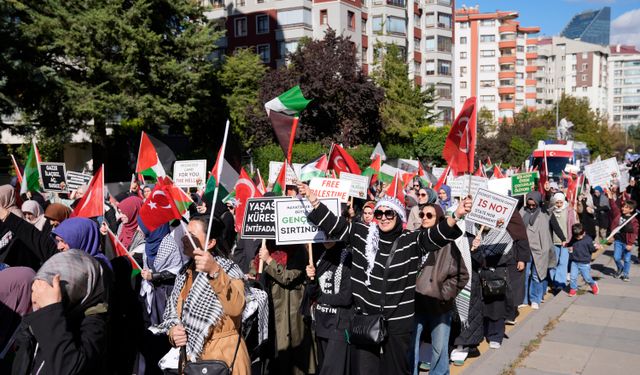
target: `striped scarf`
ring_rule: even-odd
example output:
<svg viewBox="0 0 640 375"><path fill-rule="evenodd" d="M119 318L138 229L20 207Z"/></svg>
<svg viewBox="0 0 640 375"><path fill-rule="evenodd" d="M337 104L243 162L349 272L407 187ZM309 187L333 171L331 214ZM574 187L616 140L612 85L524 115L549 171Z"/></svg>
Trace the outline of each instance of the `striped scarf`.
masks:
<svg viewBox="0 0 640 375"><path fill-rule="evenodd" d="M456 296L455 303L455 307L460 319L463 329L468 328L468 319L470 308L471 294L472 276L473 278L471 255L470 248L470 244L468 236L469 232L469 226L473 227L473 223L461 219L457 224L462 231L466 233L454 241L459 250L469 275L469 279L461 292Z"/></svg>

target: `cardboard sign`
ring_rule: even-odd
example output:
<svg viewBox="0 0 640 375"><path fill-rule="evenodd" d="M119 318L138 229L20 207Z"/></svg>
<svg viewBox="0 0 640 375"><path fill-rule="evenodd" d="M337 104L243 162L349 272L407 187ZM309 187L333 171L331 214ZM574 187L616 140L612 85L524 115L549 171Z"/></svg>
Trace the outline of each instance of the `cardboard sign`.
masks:
<svg viewBox="0 0 640 375"><path fill-rule="evenodd" d="M351 181L347 180L326 178L313 178L310 182L309 187L319 199L326 198L338 198L343 203L347 203L351 187Z"/></svg>
<svg viewBox="0 0 640 375"><path fill-rule="evenodd" d="M512 181L510 177L495 179L490 179L488 182L488 190L495 193L502 195L509 196L512 188Z"/></svg>
<svg viewBox="0 0 640 375"><path fill-rule="evenodd" d="M295 182L301 174L301 169L303 164L296 163L288 164L288 169L286 175L286 185L295 185ZM276 181L283 164L283 162L269 161L269 172L268 183L272 185Z"/></svg>
<svg viewBox="0 0 640 375"><path fill-rule="evenodd" d="M444 172L446 168L444 167L432 167L431 172L436 178L440 178Z"/></svg>
<svg viewBox="0 0 640 375"><path fill-rule="evenodd" d="M514 212L517 204L517 199L490 192L482 187L474 196L472 207L470 212L466 215L466 219L476 223L494 228L505 228Z"/></svg>
<svg viewBox="0 0 640 375"><path fill-rule="evenodd" d="M522 173L511 176L511 196L523 195L535 190L536 186L536 181L538 177L538 172L529 172L525 173Z"/></svg>
<svg viewBox="0 0 640 375"><path fill-rule="evenodd" d="M77 172L71 171L67 171L66 173L67 187L69 191L77 190L80 186L84 185L88 185L93 175Z"/></svg>
<svg viewBox="0 0 640 375"><path fill-rule="evenodd" d="M40 175L42 180L43 186L43 190L46 192L67 192L66 179L66 168L64 163L43 162L39 164L40 170Z"/></svg>
<svg viewBox="0 0 640 375"><path fill-rule="evenodd" d="M612 180L620 178L620 172L618 164L615 158L610 158L605 160L586 165L584 172L588 179L591 186L600 186L604 188L609 185L610 185Z"/></svg>
<svg viewBox="0 0 640 375"><path fill-rule="evenodd" d="M369 185L369 176L364 176L348 173L343 171L340 175L341 180L351 181L351 187L348 195L356 198L363 199L367 199L367 193Z"/></svg>
<svg viewBox="0 0 640 375"><path fill-rule="evenodd" d="M311 205L307 199L292 199L288 200L278 200L275 202L276 230L276 245L282 245L311 243L328 242L326 234L318 227L308 222L307 216L313 209ZM331 199L321 199L322 203L326 205L328 209L338 217L340 214L340 204L338 199L333 198Z"/></svg>
<svg viewBox="0 0 640 375"><path fill-rule="evenodd" d="M478 189L482 188L486 189L488 186L488 179L484 177L467 175L466 175L455 178L450 178L447 180L447 184L451 189L451 193L452 197L466 197L469 193L469 179L471 179L471 195L475 196L478 190Z"/></svg>
<svg viewBox="0 0 640 375"><path fill-rule="evenodd" d="M275 213L275 201L282 200L293 200L289 197L262 197L260 198L251 198L247 200L246 207L244 214L243 227L240 235L242 239L275 239L276 230L275 225L276 218Z"/></svg>
<svg viewBox="0 0 640 375"><path fill-rule="evenodd" d="M184 161L175 161L173 169L173 180L175 185L182 188L199 187L204 185L207 179L206 170L206 160L186 160Z"/></svg>

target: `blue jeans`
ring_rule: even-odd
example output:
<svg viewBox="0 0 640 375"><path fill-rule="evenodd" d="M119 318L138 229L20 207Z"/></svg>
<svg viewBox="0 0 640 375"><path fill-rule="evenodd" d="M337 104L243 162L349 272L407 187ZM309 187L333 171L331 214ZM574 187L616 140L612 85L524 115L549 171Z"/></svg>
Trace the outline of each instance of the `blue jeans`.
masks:
<svg viewBox="0 0 640 375"><path fill-rule="evenodd" d="M590 275L591 268L589 263L580 263L572 262L571 266L570 277L570 288L574 290L577 289L577 282L578 274L580 273L587 284L592 286L596 283Z"/></svg>
<svg viewBox="0 0 640 375"><path fill-rule="evenodd" d="M623 275L628 278L630 270L631 251L626 250L626 244L620 241L616 240L614 243L614 258L618 271L622 271Z"/></svg>
<svg viewBox="0 0 640 375"><path fill-rule="evenodd" d="M428 328L431 332L432 352L429 375L449 375L449 360L448 347L451 324L452 316L452 312L450 311L442 314L416 313L416 328L414 332L414 359L413 374L418 375L419 350L421 341L420 338L424 328Z"/></svg>
<svg viewBox="0 0 640 375"><path fill-rule="evenodd" d="M549 269L550 282L552 283L552 287L557 288L564 289L566 286L567 273L568 269L569 257L568 249L559 245L555 245L554 247L556 255L558 262L556 268Z"/></svg>
<svg viewBox="0 0 640 375"><path fill-rule="evenodd" d="M534 303L540 304L544 295L545 289L545 284L544 280L541 280L538 274L535 266L533 262L528 262L526 268L527 277L526 284L528 284L528 298L529 302ZM525 304L527 301L527 296L525 296Z"/></svg>

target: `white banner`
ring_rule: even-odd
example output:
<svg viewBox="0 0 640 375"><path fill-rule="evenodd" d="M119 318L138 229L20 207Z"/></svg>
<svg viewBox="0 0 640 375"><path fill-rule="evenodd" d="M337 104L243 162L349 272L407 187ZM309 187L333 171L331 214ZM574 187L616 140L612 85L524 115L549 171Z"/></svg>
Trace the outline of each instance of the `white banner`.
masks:
<svg viewBox="0 0 640 375"><path fill-rule="evenodd" d="M301 169L303 164L296 163L288 164L288 169L286 175L286 185L295 185L295 182L301 174ZM276 181L283 164L283 162L269 161L269 170L268 183L272 185Z"/></svg>
<svg viewBox="0 0 640 375"><path fill-rule="evenodd" d="M175 185L181 188L200 187L206 184L207 175L206 174L206 167L207 161L203 159L204 160L193 160L175 161L173 169L173 180Z"/></svg>
<svg viewBox="0 0 640 375"><path fill-rule="evenodd" d="M364 176L343 172L339 175L341 180L346 180L351 182L351 187L349 192L349 196L362 199L366 199L369 183L369 176Z"/></svg>
<svg viewBox="0 0 640 375"><path fill-rule="evenodd" d="M514 212L517 204L517 199L497 194L481 188L474 196L472 207L470 212L466 215L466 219L476 223L494 228L505 228Z"/></svg>
<svg viewBox="0 0 640 375"><path fill-rule="evenodd" d="M477 193L478 189L482 188L486 189L488 186L488 179L484 177L467 175L448 179L446 184L451 188L451 193L452 197L466 197L469 193L469 180L471 177L471 194L473 198Z"/></svg>
<svg viewBox="0 0 640 375"><path fill-rule="evenodd" d="M616 158L610 158L605 160L586 165L584 172L588 179L590 186L594 187L597 186L604 188L611 184L612 180L619 180L620 176L620 172Z"/></svg>
<svg viewBox="0 0 640 375"><path fill-rule="evenodd" d="M500 194L501 195L508 196L511 190L512 182L511 177L504 178L498 179L493 179L488 181L488 190L494 193Z"/></svg>
<svg viewBox="0 0 640 375"><path fill-rule="evenodd" d="M327 242L327 237L325 233L316 226L307 221L307 216L313 209L311 205L307 199L294 199L290 200L279 200L275 201L276 230L276 245L282 245L312 243ZM338 199L321 199L322 203L326 205L328 209L338 217L340 214L340 204Z"/></svg>
<svg viewBox="0 0 640 375"><path fill-rule="evenodd" d="M347 203L351 186L351 181L339 179L323 178L313 178L310 182L309 187L318 199L327 198L338 198L342 203Z"/></svg>

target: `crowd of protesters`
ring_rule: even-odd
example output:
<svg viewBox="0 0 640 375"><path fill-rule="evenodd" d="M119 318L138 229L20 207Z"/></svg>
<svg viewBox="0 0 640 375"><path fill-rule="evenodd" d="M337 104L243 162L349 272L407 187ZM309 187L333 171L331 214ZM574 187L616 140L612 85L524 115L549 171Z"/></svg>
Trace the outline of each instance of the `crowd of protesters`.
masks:
<svg viewBox="0 0 640 375"><path fill-rule="evenodd" d="M462 365L467 358L480 356L479 344L486 342L491 350L502 347L506 325L515 325L521 308L539 309L549 292L577 295L579 274L595 296L600 289L589 273L592 254L606 242L613 244L614 276L627 282L639 226L634 214L640 188L634 181L622 192L613 180L611 186L586 186L576 200L567 200L562 182L547 182L539 190L524 195L509 222L498 228L485 227L467 220L473 197L452 197L449 186L430 188L418 177L405 190L405 202L372 188L373 199L344 205L341 216L334 215L303 182L287 186L287 195L308 201L312 208L307 219L323 230L331 241L313 245L310 253L305 245L277 245L274 240L242 240L234 229L235 199L212 206L200 192L192 192L194 203L182 221L176 220L149 231L138 214L154 188L132 182L128 192L105 197L106 216L92 219L70 216L84 190L80 189L72 195L30 193L20 196L13 185L0 186L0 374L187 374L186 365L219 360L235 374L417 374L423 370L435 375L448 374L451 365ZM143 269L137 274L127 256L118 256L106 232L115 232L119 241ZM380 341L368 337L365 323L374 325L382 318L385 334Z"/></svg>

